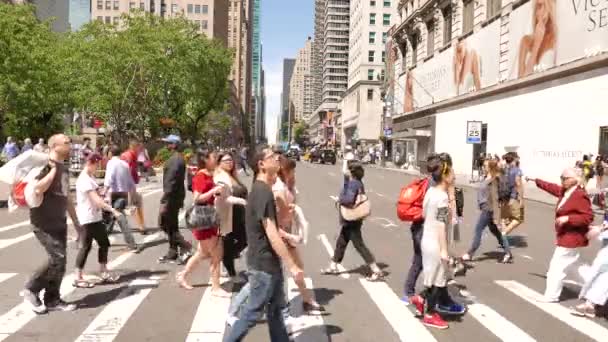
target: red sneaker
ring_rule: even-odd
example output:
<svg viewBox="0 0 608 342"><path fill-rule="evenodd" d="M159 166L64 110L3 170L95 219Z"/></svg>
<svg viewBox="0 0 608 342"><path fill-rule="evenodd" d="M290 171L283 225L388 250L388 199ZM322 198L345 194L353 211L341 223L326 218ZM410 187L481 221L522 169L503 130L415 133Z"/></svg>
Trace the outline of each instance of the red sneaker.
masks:
<svg viewBox="0 0 608 342"><path fill-rule="evenodd" d="M444 320L443 320L439 314L435 313L434 313L430 315L424 315L422 322L423 324L427 326L432 327L443 330L443 329L447 329L449 327L448 323Z"/></svg>
<svg viewBox="0 0 608 342"><path fill-rule="evenodd" d="M416 315L420 316L423 315L424 311L424 300L421 296L417 295L412 295L414 296L410 297L409 302L414 305L416 313Z"/></svg>

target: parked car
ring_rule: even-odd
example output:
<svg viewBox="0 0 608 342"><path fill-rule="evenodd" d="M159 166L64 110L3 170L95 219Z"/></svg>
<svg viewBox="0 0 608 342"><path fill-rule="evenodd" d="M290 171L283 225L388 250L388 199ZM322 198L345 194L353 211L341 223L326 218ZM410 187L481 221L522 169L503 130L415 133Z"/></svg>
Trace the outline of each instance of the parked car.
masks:
<svg viewBox="0 0 608 342"><path fill-rule="evenodd" d="M300 156L300 151L297 149L291 149L287 151L286 156L287 158L292 159L298 161L300 161L301 157Z"/></svg>
<svg viewBox="0 0 608 342"><path fill-rule="evenodd" d="M330 149L320 149L322 150L317 150L311 153L311 161L312 163L316 162L324 164L327 163L336 164L336 155L334 150Z"/></svg>

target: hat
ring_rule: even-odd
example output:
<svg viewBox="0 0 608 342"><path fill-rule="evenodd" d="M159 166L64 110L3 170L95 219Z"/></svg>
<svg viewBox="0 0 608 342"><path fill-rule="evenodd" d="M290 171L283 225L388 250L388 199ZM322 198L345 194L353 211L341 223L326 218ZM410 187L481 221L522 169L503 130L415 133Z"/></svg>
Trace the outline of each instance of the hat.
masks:
<svg viewBox="0 0 608 342"><path fill-rule="evenodd" d="M179 136L175 135L170 135L162 139L162 141L168 143L173 144L177 144L181 143L181 139Z"/></svg>
<svg viewBox="0 0 608 342"><path fill-rule="evenodd" d="M101 161L103 159L101 155L97 153L89 153L86 159L87 162L92 163L97 163Z"/></svg>

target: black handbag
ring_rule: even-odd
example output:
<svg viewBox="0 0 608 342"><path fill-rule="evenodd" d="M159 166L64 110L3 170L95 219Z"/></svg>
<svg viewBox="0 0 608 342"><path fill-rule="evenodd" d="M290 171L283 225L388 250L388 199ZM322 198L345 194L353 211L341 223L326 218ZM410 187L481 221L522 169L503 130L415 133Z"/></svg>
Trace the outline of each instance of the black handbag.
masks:
<svg viewBox="0 0 608 342"><path fill-rule="evenodd" d="M186 221L188 229L199 230L205 230L217 228L219 225L219 218L216 209L213 205L194 205L186 212Z"/></svg>

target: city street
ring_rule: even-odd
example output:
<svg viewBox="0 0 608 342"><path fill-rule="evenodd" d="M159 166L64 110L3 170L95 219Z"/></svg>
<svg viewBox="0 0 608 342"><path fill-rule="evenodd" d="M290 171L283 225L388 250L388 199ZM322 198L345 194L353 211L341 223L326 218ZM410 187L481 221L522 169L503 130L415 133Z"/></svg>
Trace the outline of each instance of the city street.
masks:
<svg viewBox="0 0 608 342"><path fill-rule="evenodd" d="M559 341L564 342L607 341L608 323L603 317L593 320L571 316L568 308L576 303L581 281L574 269L570 274L559 304L540 303L534 299L544 291L545 275L554 247L554 206L533 201L527 202L526 221L512 236L515 260L513 264L500 264L495 260L502 256L493 237L485 233L477 261L471 263L472 268L449 289L455 297L468 304L468 313L450 322L450 329L441 331L423 326L414 315L413 308L402 303L403 283L411 261L412 245L408 226L397 220L395 206L400 188L411 180L411 176L391 170L367 168L364 181L373 209L363 228L364 238L381 267L387 272L386 282L369 282L364 279L367 270L353 246L349 245L343 265L347 271L338 276L320 274L329 261L339 230L334 198L338 195L343 180L339 166L311 164L302 162L297 166L298 201L310 222L309 242L301 249L308 283L313 287L316 300L327 308L326 315L305 315L294 307L302 301L292 280L288 278L287 292L294 310L288 324L295 341L318 342L328 341L379 342L406 341L416 342L481 341ZM99 285L91 289L76 289L71 286L76 246L72 241L68 247L68 270L62 286L64 299L78 303L79 309L73 312L53 312L39 317L25 308L18 294L27 278L46 257L30 230L27 211L9 214L5 208L0 211L0 341L12 342L23 341L160 341L221 341L224 334L229 300L210 296L208 263L202 263L193 280L198 286L190 292L179 288L174 280L176 271L183 267L172 264L158 264L157 259L167 251L165 236L157 227L158 204L161 193L160 182L139 185L144 197L147 225L153 233L143 236L135 232L136 239L147 247L140 255L126 252L120 232L113 235L109 266L122 274L117 284ZM468 248L477 216L475 190L465 187L465 213L461 240L453 247L458 256ZM252 330L245 341L264 342L269 341L266 323L261 323ZM595 242L583 252L582 262L591 263L599 246ZM97 270L97 251L94 247L88 259L87 270L92 273ZM238 261L237 270L246 270L244 257ZM239 289L226 282L225 289ZM182 233L191 238L190 233L183 228ZM251 178L244 178L245 185L251 183Z"/></svg>

